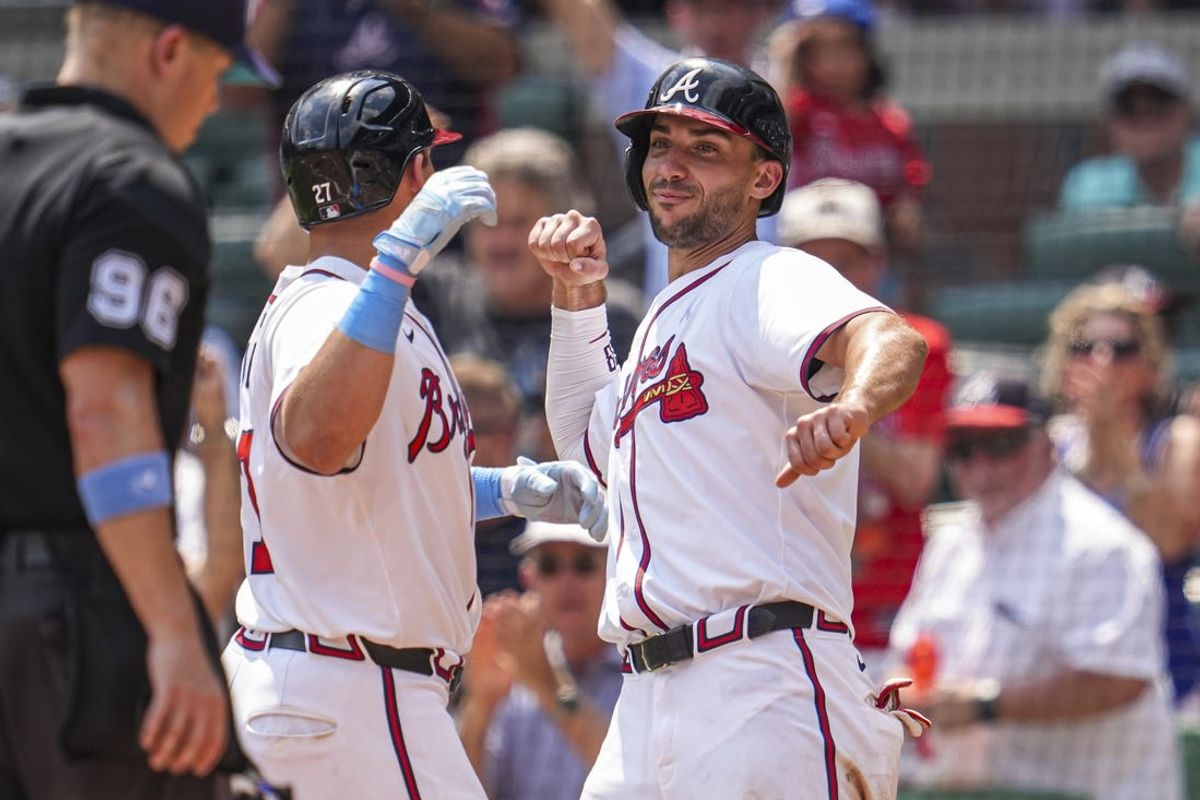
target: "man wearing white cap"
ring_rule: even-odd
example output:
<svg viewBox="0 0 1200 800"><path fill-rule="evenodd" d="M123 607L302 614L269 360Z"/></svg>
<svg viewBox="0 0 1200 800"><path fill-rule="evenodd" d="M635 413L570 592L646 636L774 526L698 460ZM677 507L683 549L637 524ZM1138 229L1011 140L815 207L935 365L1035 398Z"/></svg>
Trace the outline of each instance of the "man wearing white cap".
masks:
<svg viewBox="0 0 1200 800"><path fill-rule="evenodd" d="M1073 167L1064 180L1060 195L1060 208L1071 211L1150 205L1167 206L1200 204L1200 139L1191 137L1192 116L1189 104L1190 77L1187 64L1175 53L1151 41L1128 45L1104 62L1098 76L1113 154L1087 160Z"/></svg>
<svg viewBox="0 0 1200 800"><path fill-rule="evenodd" d="M904 312L902 317L926 339L930 349L915 393L897 410L875 424L863 440L856 530L852 554L855 641L870 667L886 646L892 621L908 591L923 542L921 511L937 487L940 475L944 428L944 414L951 378L948 362L950 333L936 321ZM779 221L780 242L808 252L829 263L860 291L877 297L887 270L881 206L874 191L861 183L830 177L789 192L784 198Z"/></svg>
<svg viewBox="0 0 1200 800"><path fill-rule="evenodd" d="M578 796L605 735L623 681L619 653L598 637L597 626L605 582L606 541L598 542L580 525L530 522L509 547L521 560L520 579L528 591L521 596L505 591L485 601L482 617L464 677L467 696L459 714L460 730L467 751L492 800L527 798L575 800Z"/></svg>

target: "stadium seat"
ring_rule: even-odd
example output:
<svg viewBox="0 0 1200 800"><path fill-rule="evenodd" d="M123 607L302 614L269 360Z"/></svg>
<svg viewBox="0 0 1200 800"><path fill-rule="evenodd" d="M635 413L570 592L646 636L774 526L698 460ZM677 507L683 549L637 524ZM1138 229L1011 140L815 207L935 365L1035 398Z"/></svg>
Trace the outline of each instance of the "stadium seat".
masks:
<svg viewBox="0 0 1200 800"><path fill-rule="evenodd" d="M221 112L210 117L201 129L196 141L184 158L207 196L212 209L220 213L241 210L262 210L268 203L271 184L268 171L274 167L267 154L264 114Z"/></svg>
<svg viewBox="0 0 1200 800"><path fill-rule="evenodd" d="M1176 230L1177 211L1165 208L1141 208L1083 213L1059 213L1031 217L1025 228L1025 246L1029 276L1046 279L1086 278L1102 267L1117 264L1138 264L1154 271L1167 283L1195 282L1200 265L1195 255L1187 252L1180 243Z"/></svg>
<svg viewBox="0 0 1200 800"><path fill-rule="evenodd" d="M500 91L496 102L500 128L525 127L536 127L557 135L569 142L575 142L579 137L581 117L581 105L572 82L565 78L541 75L527 75L516 80Z"/></svg>
<svg viewBox="0 0 1200 800"><path fill-rule="evenodd" d="M949 328L956 341L995 343L1036 347L1044 341L1048 332L1048 314L1077 283L1059 280L1030 280L979 284L971 286L949 287L933 294L926 311Z"/></svg>
<svg viewBox="0 0 1200 800"><path fill-rule="evenodd" d="M1200 800L1200 727L1185 727L1180 730L1178 735L1179 749L1182 762L1186 796L1190 800Z"/></svg>
<svg viewBox="0 0 1200 800"><path fill-rule="evenodd" d="M253 257L254 240L262 221L260 215L219 215L213 218L213 250L210 270L212 281L207 312L207 321L218 326L228 333L239 346L244 345L271 288L271 282L258 268Z"/></svg>

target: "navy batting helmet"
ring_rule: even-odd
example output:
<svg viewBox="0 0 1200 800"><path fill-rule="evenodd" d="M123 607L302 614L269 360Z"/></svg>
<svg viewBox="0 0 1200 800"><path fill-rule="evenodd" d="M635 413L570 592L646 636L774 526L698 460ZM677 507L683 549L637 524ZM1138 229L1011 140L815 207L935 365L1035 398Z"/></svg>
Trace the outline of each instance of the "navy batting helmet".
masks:
<svg viewBox="0 0 1200 800"><path fill-rule="evenodd" d="M642 210L649 210L641 172L649 147L649 136L655 114L669 114L696 119L746 139L759 146L768 157L782 163L784 175L779 187L760 206L759 217L778 213L784 196L791 155L791 135L781 100L771 85L753 71L721 58L696 57L680 60L666 69L651 88L644 108L624 114L615 121L615 126L632 141L626 151L626 181L635 202Z"/></svg>
<svg viewBox="0 0 1200 800"><path fill-rule="evenodd" d="M312 86L294 103L285 121L280 150L281 169L298 219L304 228L372 211L387 205L394 195L410 157L422 149L459 140L462 135L433 128L422 97L412 84L395 74L379 70L362 70L330 77Z"/></svg>

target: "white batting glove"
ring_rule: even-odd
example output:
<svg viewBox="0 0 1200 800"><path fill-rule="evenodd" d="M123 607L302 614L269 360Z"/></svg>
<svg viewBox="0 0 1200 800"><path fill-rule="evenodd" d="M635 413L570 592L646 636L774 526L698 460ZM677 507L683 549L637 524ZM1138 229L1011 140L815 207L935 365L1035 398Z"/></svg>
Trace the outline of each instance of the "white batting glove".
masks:
<svg viewBox="0 0 1200 800"><path fill-rule="evenodd" d="M895 678L884 682L874 700L876 708L897 718L904 726L910 736L917 739L927 730L932 727L932 721L919 712L900 705L899 690L913 684L911 679Z"/></svg>
<svg viewBox="0 0 1200 800"><path fill-rule="evenodd" d="M476 218L491 226L496 225L496 199L486 174L470 166L457 166L440 171L431 176L406 209L392 224L389 229L377 235L373 241L376 249L382 256L401 262L411 275L416 276L435 254L441 251L464 223Z"/></svg>
<svg viewBox="0 0 1200 800"><path fill-rule="evenodd" d="M604 541L607 529L607 512L604 494L598 482L581 464L569 461L536 462L524 457L518 457L517 465L504 468L500 477L501 505L508 513L518 515L530 520L558 523L576 523L584 527L597 542Z"/></svg>

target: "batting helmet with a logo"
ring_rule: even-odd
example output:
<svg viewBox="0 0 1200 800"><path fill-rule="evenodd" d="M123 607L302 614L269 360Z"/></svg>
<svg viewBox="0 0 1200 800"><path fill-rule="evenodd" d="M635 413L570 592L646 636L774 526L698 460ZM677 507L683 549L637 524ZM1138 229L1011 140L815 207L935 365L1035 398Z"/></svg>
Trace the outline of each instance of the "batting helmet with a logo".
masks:
<svg viewBox="0 0 1200 800"><path fill-rule="evenodd" d="M771 216L779 211L786 188L786 179L791 157L791 135L781 100L770 84L753 71L729 61L716 58L696 57L680 60L666 69L651 88L644 108L624 114L615 121L615 126L631 140L626 152L626 181L635 202L642 210L649 210L641 171L648 152L650 131L656 114L668 114L696 119L751 141L763 150L767 157L778 161L783 165L784 177L776 191L763 201L758 216Z"/></svg>
<svg viewBox="0 0 1200 800"><path fill-rule="evenodd" d="M285 121L280 150L281 169L299 222L304 228L369 212L387 205L391 201L411 157L422 149L459 140L462 135L433 128L422 97L413 85L396 74L379 70L363 70L330 77L312 86L294 103Z"/></svg>

